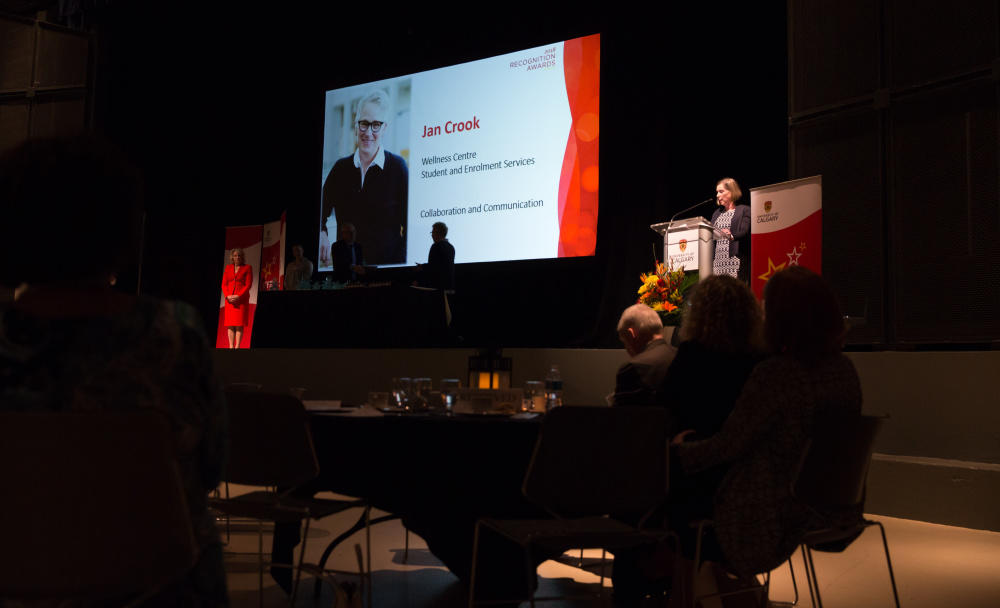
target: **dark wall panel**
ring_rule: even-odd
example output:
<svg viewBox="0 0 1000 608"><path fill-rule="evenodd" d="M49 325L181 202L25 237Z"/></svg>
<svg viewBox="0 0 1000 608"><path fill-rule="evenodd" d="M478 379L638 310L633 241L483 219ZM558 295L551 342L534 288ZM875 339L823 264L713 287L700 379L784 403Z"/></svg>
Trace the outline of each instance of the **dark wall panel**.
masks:
<svg viewBox="0 0 1000 608"><path fill-rule="evenodd" d="M86 86L88 62L88 39L82 35L42 27L39 32L38 61L38 72L36 79L38 86L45 87L57 86L62 87L81 87Z"/></svg>
<svg viewBox="0 0 1000 608"><path fill-rule="evenodd" d="M7 90L21 90L26 89L31 85L34 45L34 28L32 24L8 19L0 18L0 91Z"/></svg>
<svg viewBox="0 0 1000 608"><path fill-rule="evenodd" d="M855 328L848 337L849 343L880 343L885 341L883 310L884 305L882 187L880 154L879 117L874 111L840 116L795 127L792 131L793 150L793 178L822 174L823 180L823 274L831 283L840 297L844 312L853 317L865 316L865 325Z"/></svg>
<svg viewBox="0 0 1000 608"><path fill-rule="evenodd" d="M962 0L958 2L942 2L938 0L891 0L889 13L891 28L890 42L891 82L893 86L908 86L952 76L977 68L988 68L997 56L998 28L997 0Z"/></svg>
<svg viewBox="0 0 1000 608"><path fill-rule="evenodd" d="M879 3L868 0L843 0L839 2L820 0L801 0L790 3L791 71L790 75L791 109L793 114L873 93L879 86Z"/></svg>
<svg viewBox="0 0 1000 608"><path fill-rule="evenodd" d="M31 122L31 137L70 136L84 132L86 115L85 110L86 106L83 97L66 99L52 99L40 100L33 104Z"/></svg>
<svg viewBox="0 0 1000 608"><path fill-rule="evenodd" d="M12 100L0 104L0 154L10 150L27 139L28 135L29 114L30 110L28 100Z"/></svg>
<svg viewBox="0 0 1000 608"><path fill-rule="evenodd" d="M929 95L895 104L891 113L893 205L894 213L891 265L896 279L896 332L901 342L1000 340L1000 193L998 189L997 114L997 88L990 82L956 91Z"/></svg>

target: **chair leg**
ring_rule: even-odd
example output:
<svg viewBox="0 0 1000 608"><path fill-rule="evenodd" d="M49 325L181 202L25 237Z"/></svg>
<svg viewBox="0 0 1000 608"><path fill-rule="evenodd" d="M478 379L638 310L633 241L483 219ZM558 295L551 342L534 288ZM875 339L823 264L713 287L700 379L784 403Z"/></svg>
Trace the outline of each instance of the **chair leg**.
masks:
<svg viewBox="0 0 1000 608"><path fill-rule="evenodd" d="M895 580L885 532L884 527L881 522L873 521L872 524L877 525L880 531L884 548L888 570L889 572L896 608L900 608L898 593Z"/></svg>
<svg viewBox="0 0 1000 608"><path fill-rule="evenodd" d="M474 536L471 567L469 589L469 595L468 608L474 608L475 602L475 586L477 566L478 556L478 550L480 531L481 525L477 521L474 531Z"/></svg>
<svg viewBox="0 0 1000 608"><path fill-rule="evenodd" d="M703 521L698 524L696 532L696 542L694 558L692 569L690 585L688 589L690 594L689 602L684 602L692 608L696 608L696 586L697 578L700 567L702 544L702 540L705 524Z"/></svg>
<svg viewBox="0 0 1000 608"><path fill-rule="evenodd" d="M794 567L792 561L794 556L794 552L788 559L788 564L790 572L791 581L793 586L794 600L793 598L792 606L798 606L799 596L795 574Z"/></svg>
<svg viewBox="0 0 1000 608"><path fill-rule="evenodd" d="M292 593L290 599L290 605L294 606L301 579L302 569L310 525L310 518L306 517L304 520L304 531L302 535L302 539L300 545L300 554L297 568L294 563L291 565L295 572L295 576Z"/></svg>
<svg viewBox="0 0 1000 608"><path fill-rule="evenodd" d="M761 608L767 608L769 602L770 580L771 579L770 572L764 573L764 581L762 585L763 589L763 592L760 599L760 604Z"/></svg>
<svg viewBox="0 0 1000 608"><path fill-rule="evenodd" d="M408 563L409 538L409 531L404 526L404 548L403 563Z"/></svg>
<svg viewBox="0 0 1000 608"><path fill-rule="evenodd" d="M813 602L814 608L822 608L822 602L820 593L818 580L815 569L812 553L808 546L803 546L807 562L807 577L811 578L811 588L810 592L813 597Z"/></svg>
<svg viewBox="0 0 1000 608"><path fill-rule="evenodd" d="M263 572L264 568L263 557L263 522L258 519L258 576L259 580L258 597L258 604L259 608L263 608Z"/></svg>
<svg viewBox="0 0 1000 608"><path fill-rule="evenodd" d="M605 578L606 558L606 549L602 549L601 560L600 564L599 587L598 597L603 597L604 587L603 583ZM581 549L581 564L582 566L583 554L583 549Z"/></svg>
<svg viewBox="0 0 1000 608"><path fill-rule="evenodd" d="M225 517L226 521L226 543L228 546L231 542L231 527L230 525L231 519L228 513ZM225 481L225 497L227 501L230 498L229 485L228 481Z"/></svg>
<svg viewBox="0 0 1000 608"><path fill-rule="evenodd" d="M366 554L367 568L362 568L362 578L368 576L367 596L368 608L373 608L373 598L372 600L373 587L371 578L372 574L372 568L371 561L372 557L371 544L371 508L370 504L366 504L364 509L366 540ZM361 562L359 558L359 567Z"/></svg>
<svg viewBox="0 0 1000 608"><path fill-rule="evenodd" d="M360 574L360 586L359 593L361 597L365 597L366 593L366 578L368 578L367 585L367 593L368 607L372 608L371 587L370 572L366 575L360 547L359 543L354 545L357 563Z"/></svg>
<svg viewBox="0 0 1000 608"><path fill-rule="evenodd" d="M525 547L524 553L525 561L525 581L530 594L529 599L529 604L531 608L535 608L535 592L532 588L532 582L531 577L535 574L535 570L533 566L533 562L530 545Z"/></svg>
<svg viewBox="0 0 1000 608"><path fill-rule="evenodd" d="M806 553L806 545L800 545L806 578L807 588L809 593L810 607L815 607L816 603L812 585L812 580L809 571Z"/></svg>

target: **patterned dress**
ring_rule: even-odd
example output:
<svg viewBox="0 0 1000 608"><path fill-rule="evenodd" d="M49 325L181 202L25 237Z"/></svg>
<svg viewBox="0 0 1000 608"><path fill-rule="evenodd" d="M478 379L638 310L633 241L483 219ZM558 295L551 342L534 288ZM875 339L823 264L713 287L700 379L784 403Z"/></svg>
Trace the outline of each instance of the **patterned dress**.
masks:
<svg viewBox="0 0 1000 608"><path fill-rule="evenodd" d="M791 497L791 486L808 439L815 433L820 422L830 416L861 414L862 397L859 378L851 361L840 353L809 366L789 356L776 356L759 363L748 380L734 408L719 433L704 441L688 442L676 447L683 473L690 475L723 464L731 465L715 495L713 510L716 536L728 565L738 573L747 576L770 570L782 564L795 549L804 532L822 522L804 505ZM836 520L859 517L860 513L846 512L825 515Z"/></svg>
<svg viewBox="0 0 1000 608"><path fill-rule="evenodd" d="M713 274L718 275L728 275L736 278L740 269L740 258L730 256L730 240L721 239L715 242L715 253L713 263ZM731 229L733 219L735 212L735 208L724 212L715 220L715 226L719 229Z"/></svg>
<svg viewBox="0 0 1000 608"><path fill-rule="evenodd" d="M207 505L207 493L218 485L222 473L227 446L225 404L221 386L213 372L212 356L197 313L186 304L97 292L80 293L82 297L95 296L98 306L90 305L97 313L38 314L34 309L25 310L11 303L0 306L0 410L19 412L39 412L153 409L164 413L171 422L181 475L196 537L203 554L188 578L174 585L147 605L219 606L227 603L220 541ZM102 311L104 301L112 304Z"/></svg>

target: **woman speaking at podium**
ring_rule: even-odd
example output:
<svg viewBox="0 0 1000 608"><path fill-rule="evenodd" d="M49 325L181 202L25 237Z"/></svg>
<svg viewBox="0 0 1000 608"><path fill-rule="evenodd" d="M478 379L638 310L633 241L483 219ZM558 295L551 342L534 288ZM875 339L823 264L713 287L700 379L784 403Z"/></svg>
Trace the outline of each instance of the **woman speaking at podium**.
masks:
<svg viewBox="0 0 1000 608"><path fill-rule="evenodd" d="M749 283L750 211L749 205L736 205L742 195L739 185L733 178L725 177L718 182L716 188L716 201L719 208L712 214L712 221L715 227L729 239L719 239L715 241L713 264L713 274L732 276Z"/></svg>

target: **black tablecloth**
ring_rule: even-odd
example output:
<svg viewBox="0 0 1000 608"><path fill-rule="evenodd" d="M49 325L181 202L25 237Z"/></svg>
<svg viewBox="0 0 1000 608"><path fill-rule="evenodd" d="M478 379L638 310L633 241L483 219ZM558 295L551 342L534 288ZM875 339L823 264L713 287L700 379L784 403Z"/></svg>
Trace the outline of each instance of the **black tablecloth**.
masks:
<svg viewBox="0 0 1000 608"><path fill-rule="evenodd" d="M327 490L368 499L374 507L400 515L406 527L425 539L430 550L460 579L469 579L475 521L480 517L545 517L544 513L525 499L520 489L538 434L541 421L500 418L474 418L431 416L348 417L340 415L313 414L312 428L321 474L311 486L317 491ZM482 539L476 587L490 595L522 592L518 585L523 567L523 556L519 549L496 539Z"/></svg>
<svg viewBox="0 0 1000 608"><path fill-rule="evenodd" d="M396 347L445 345L449 341L444 292L396 285L377 287L362 287L331 290L299 291L263 291L259 293L252 335L253 347Z"/></svg>

